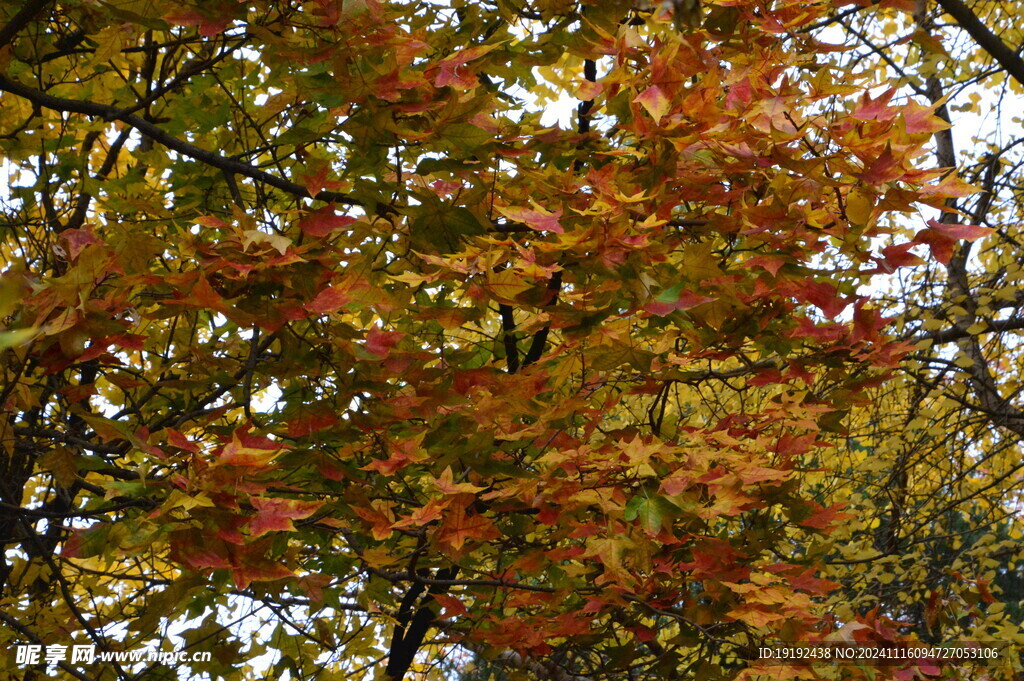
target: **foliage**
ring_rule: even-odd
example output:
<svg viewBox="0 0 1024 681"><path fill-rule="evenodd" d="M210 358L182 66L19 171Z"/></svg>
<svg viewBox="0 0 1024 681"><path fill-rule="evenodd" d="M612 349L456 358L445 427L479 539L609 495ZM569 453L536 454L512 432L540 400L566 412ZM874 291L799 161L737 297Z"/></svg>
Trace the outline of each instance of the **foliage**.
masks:
<svg viewBox="0 0 1024 681"><path fill-rule="evenodd" d="M210 2L82 1L3 7L0 146L10 175L3 239L0 461L1 642L94 643L105 652L165 646L178 636L189 650L214 650L214 661L181 666L179 675L262 679L261 654L280 678L545 677L558 679L723 678L811 674L753 661L764 642L927 637L958 628L955 596L987 598L982 576L944 571L945 535L967 537L966 556L1011 549L1016 446L974 429L967 443L938 439L976 385L923 375L915 344L921 307L983 294L978 283L902 297L892 310L863 293L874 277L914 266L909 283L935 275L915 252L963 270L968 260L963 242L990 235L982 211L962 219L948 202L974 189L927 165L943 134L942 99L897 101L887 75L859 65L857 52L822 40L840 8L806 1L637 4L626 2ZM923 579L910 570L896 582L925 584L935 599L866 598L856 581L899 555L926 556ZM108 663L56 668L66 679L173 678L175 670ZM997 328L976 306L946 307L955 341ZM995 245L981 261L995 290L1019 271ZM911 664L837 671L849 678L910 678L923 671ZM561 98L577 100L574 120L555 124L543 114ZM984 464L986 476L1010 478L987 505L987 481L971 474ZM906 551L919 533L938 532L919 555ZM888 337L886 316L897 314L905 340ZM932 467L954 450L954 476ZM859 16L904 16L883 5ZM972 367L994 355L965 349ZM841 560L872 564L850 575ZM891 434L910 403L905 433ZM852 541L848 556L829 534Z"/></svg>

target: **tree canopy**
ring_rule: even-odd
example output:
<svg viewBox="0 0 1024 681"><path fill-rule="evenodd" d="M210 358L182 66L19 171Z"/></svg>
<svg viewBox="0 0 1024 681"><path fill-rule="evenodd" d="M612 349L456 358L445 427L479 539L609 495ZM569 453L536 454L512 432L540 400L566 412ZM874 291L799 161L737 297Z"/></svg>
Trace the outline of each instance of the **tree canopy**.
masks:
<svg viewBox="0 0 1024 681"><path fill-rule="evenodd" d="M311 0L307 1L31 0L0 7L0 152L6 172L0 240L0 644L212 651L212 660L13 664L14 678L123 679L221 678L619 681L782 678L1011 679L1022 669L1021 458L1021 166L1022 28L995 2L743 0L533 0ZM999 642L1002 655L968 664L786 665L758 659L761 646L827 641L857 644Z"/></svg>

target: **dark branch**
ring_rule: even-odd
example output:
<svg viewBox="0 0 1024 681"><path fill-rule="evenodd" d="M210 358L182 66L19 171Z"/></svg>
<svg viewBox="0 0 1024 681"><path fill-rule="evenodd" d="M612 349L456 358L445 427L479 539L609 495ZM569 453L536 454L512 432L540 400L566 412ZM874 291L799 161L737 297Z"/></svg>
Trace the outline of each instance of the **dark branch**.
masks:
<svg viewBox="0 0 1024 681"><path fill-rule="evenodd" d="M548 335L550 330L550 323L538 331L534 336L529 349L523 361L523 366L528 366L539 360L543 353ZM547 308L557 303L558 297L561 287L563 270L559 270L554 273L548 283L547 290L550 297L546 304Z"/></svg>
<svg viewBox="0 0 1024 681"><path fill-rule="evenodd" d="M403 600L393 634L386 671L387 676L394 681L401 681L411 665L425 637L436 617L434 595L442 594L450 588L446 582L454 579L458 573L458 565L437 571L437 584L432 585L416 608L415 613L410 616L411 610L423 589L423 583L419 582L413 585Z"/></svg>
<svg viewBox="0 0 1024 681"><path fill-rule="evenodd" d="M937 0L939 6L955 20L974 40L978 45L990 55L1019 83L1024 85L1024 60L1008 46L980 20L969 7L960 0Z"/></svg>
<svg viewBox="0 0 1024 681"><path fill-rule="evenodd" d="M506 356L507 372L511 374L516 373L520 367L519 357L517 343L517 339L514 332L515 328L514 315L513 309L509 304L501 303L499 309L502 324L503 340Z"/></svg>
<svg viewBox="0 0 1024 681"><path fill-rule="evenodd" d="M5 46L11 42L17 34L27 26L35 16L51 3L52 0L31 0L24 4L7 25L0 29L0 47Z"/></svg>

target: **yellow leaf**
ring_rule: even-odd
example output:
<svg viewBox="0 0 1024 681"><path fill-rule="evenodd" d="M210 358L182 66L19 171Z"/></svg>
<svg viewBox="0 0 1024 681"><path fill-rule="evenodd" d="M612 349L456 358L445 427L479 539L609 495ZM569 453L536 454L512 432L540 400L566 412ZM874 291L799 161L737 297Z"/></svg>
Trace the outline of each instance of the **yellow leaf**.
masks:
<svg viewBox="0 0 1024 681"><path fill-rule="evenodd" d="M282 235L270 234L257 230L248 230L244 232L244 238L242 243L244 250L254 243L266 243L277 250L282 255L286 254L288 247L292 245L291 240Z"/></svg>
<svg viewBox="0 0 1024 681"><path fill-rule="evenodd" d="M860 188L856 188L847 196L846 214L850 221L855 225L866 226L870 221L874 206L873 197L867 192Z"/></svg>
<svg viewBox="0 0 1024 681"><path fill-rule="evenodd" d="M516 296L530 288L530 284L527 283L513 272L509 270L503 270L496 273L489 273L487 277L487 288L498 301L510 303L515 301Z"/></svg>

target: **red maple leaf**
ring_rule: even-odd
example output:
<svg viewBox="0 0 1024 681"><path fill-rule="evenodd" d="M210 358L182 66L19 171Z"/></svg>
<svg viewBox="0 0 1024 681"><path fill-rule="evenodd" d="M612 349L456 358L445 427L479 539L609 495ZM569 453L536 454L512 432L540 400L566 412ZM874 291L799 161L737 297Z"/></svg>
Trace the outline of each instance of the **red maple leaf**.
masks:
<svg viewBox="0 0 1024 681"><path fill-rule="evenodd" d="M870 93L865 92L859 106L854 109L852 116L857 119L865 121L872 120L889 120L895 117L900 110L889 106L889 103L896 92L896 88L890 88L876 98L871 100Z"/></svg>
<svg viewBox="0 0 1024 681"><path fill-rule="evenodd" d="M901 174L899 167L899 163L892 153L891 149L888 144L884 151L875 160L871 162L859 176L862 181L868 184L879 185L889 181L897 179Z"/></svg>
<svg viewBox="0 0 1024 681"><path fill-rule="evenodd" d="M316 237L323 237L336 230L341 229L357 221L355 217L336 215L334 204L330 204L315 211L311 211L299 221L299 226L303 233Z"/></svg>
<svg viewBox="0 0 1024 681"><path fill-rule="evenodd" d="M841 512L840 511L846 504L834 504L828 507L825 507L815 502L808 502L814 510L810 516L797 522L800 526L818 530L827 531L831 525L839 521L854 517L853 514Z"/></svg>
<svg viewBox="0 0 1024 681"><path fill-rule="evenodd" d="M385 357L389 354L391 350L405 335L400 332L386 332L377 327L372 327L367 334L366 341L366 347L368 351L381 357Z"/></svg>
<svg viewBox="0 0 1024 681"><path fill-rule="evenodd" d="M315 298L303 307L308 311L318 315L331 313L343 307L352 300L347 291L335 286L329 286L319 292Z"/></svg>
<svg viewBox="0 0 1024 681"><path fill-rule="evenodd" d="M559 207L551 213L538 207L533 209L525 208L504 208L498 207L499 212L512 221L523 224L536 231L546 231L558 233L565 233L559 220L563 212Z"/></svg>
<svg viewBox="0 0 1024 681"><path fill-rule="evenodd" d="M972 241L992 233L992 229L975 225L953 224L942 223L935 220L928 220L928 227L915 235L914 243L920 243L927 244L934 258L943 264L947 264L952 256L953 248L957 240L965 240Z"/></svg>
<svg viewBox="0 0 1024 681"><path fill-rule="evenodd" d="M841 297L833 285L825 282L816 282L812 280L807 280L797 285L798 290L802 293L802 298L819 308L828 318L834 318L838 315L849 305L850 301Z"/></svg>
<svg viewBox="0 0 1024 681"><path fill-rule="evenodd" d="M258 514L251 522L249 528L251 536L255 538L273 531L295 531L292 520L308 518L324 504L318 501L304 501L292 499L252 497L251 502Z"/></svg>

